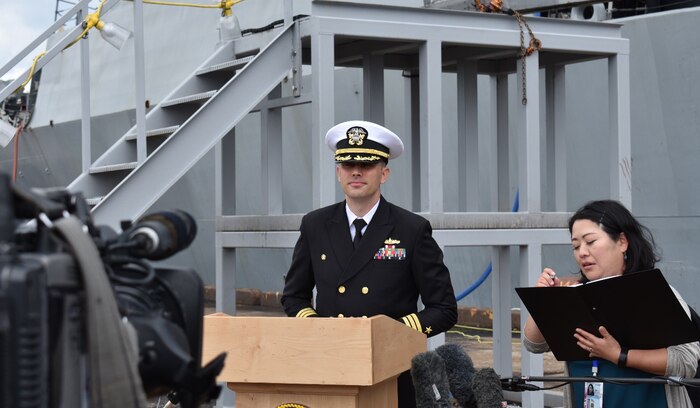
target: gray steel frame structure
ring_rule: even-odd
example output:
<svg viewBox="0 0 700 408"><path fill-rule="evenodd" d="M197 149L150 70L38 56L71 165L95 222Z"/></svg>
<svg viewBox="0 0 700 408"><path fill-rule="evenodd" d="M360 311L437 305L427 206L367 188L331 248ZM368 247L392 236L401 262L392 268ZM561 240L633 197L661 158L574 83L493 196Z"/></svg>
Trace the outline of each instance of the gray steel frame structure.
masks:
<svg viewBox="0 0 700 408"><path fill-rule="evenodd" d="M561 9L589 5L600 3L606 3L606 0L509 0L504 1L504 7L509 7L522 13L528 13L556 9ZM426 7L441 8L464 10L475 10L474 2L466 0L424 0ZM486 0L483 4L489 4Z"/></svg>
<svg viewBox="0 0 700 408"><path fill-rule="evenodd" d="M311 102L313 202L315 208L335 202L335 174L319 170L332 166L332 156L322 147L325 131L335 124L334 68L343 66L363 68L364 119L384 123L384 69L401 69L411 77L410 126L413 149L411 156L413 210L422 213L433 223L435 240L444 247L492 246L493 255L494 369L502 376L512 375L511 322L512 268L519 270L519 286L530 286L542 271L542 245L570 243L566 222L566 170L564 84L566 64L596 59L607 59L610 109L610 196L631 207L629 40L622 38L619 24L531 18L527 19L544 48L527 57L524 74L519 60L521 32L515 19L511 16L431 9L375 6L329 1L313 1L311 16L298 22L303 52L301 60L311 65L312 94L297 96L298 103ZM281 169L281 122L280 110L296 98L280 98L278 89L260 107L263 135L263 182L268 215L235 216L235 165L232 161L236 141L229 134L216 148L217 248L217 310L235 314L235 269L237 248L293 248L298 236L300 214L282 214ZM442 94L441 79L443 72L456 72L458 80L458 138L460 163L458 188L460 213L443 212ZM477 75L489 75L492 119L498 154L490 158L477 157ZM490 193L497 204L490 213L476 212L479 161L487 159L498 174L498 184ZM528 104L517 104L518 127L508 130L508 100L522 95L509 95L507 76L515 72L521 90L521 78L525 77ZM516 162L520 197L520 213L508 213L508 165ZM522 374L543 375L543 356L522 352ZM536 407L544 405L543 392L523 393L523 406ZM543 196L553 197L554 211L543 211ZM517 143L517 158L508 158L508 143ZM519 251L519 265L510 265L513 246ZM540 99L544 97L545 121L541 124ZM547 151L547 159L543 164L540 152ZM523 307L522 322L528 317ZM542 85L539 71L544 70Z"/></svg>
<svg viewBox="0 0 700 408"><path fill-rule="evenodd" d="M225 44L205 64L215 64L198 70L147 116L137 103L136 126L96 162L91 162L88 52L85 40L81 44L82 165L84 172L70 187L86 191L106 189L109 196L99 202L92 213L100 224L116 225L120 219L139 216L214 145L216 150L216 262L217 310L235 314L235 269L237 248L292 248L296 242L301 214L283 214L282 195L282 109L311 102L312 206L316 208L335 202L336 184L332 171L332 156L322 147L325 131L335 123L335 67L363 68L364 119L385 123L384 70L402 70L409 79L411 94L404 108L409 112L412 209L430 219L437 242L444 247L492 246L493 257L494 368L502 377L512 374L511 323L512 269L520 271L518 286L529 286L542 271L542 252L545 245L568 244L567 218L565 81L566 65L596 59L608 60L608 95L610 110L610 196L631 207L631 173L629 46L618 24L532 18L527 20L545 48L527 57L525 73L519 59L521 31L512 16L434 9L384 6L316 0L311 5L311 15L293 22L293 1L284 0L285 27ZM235 125L249 111L260 111L264 205L259 216L236 216L235 155ZM457 74L458 185L445 186L443 147L443 72ZM477 108L482 102L476 90L477 76L489 76L489 106L494 157L479 156ZM134 1L136 97L143 101L144 90L142 16L141 0ZM215 92L203 94L195 87L209 84L208 76L222 77L215 69L226 70L260 51L249 66ZM88 13L88 0L82 0L0 71L5 72L68 19ZM164 110L196 98L207 100L191 117L182 114L180 127L161 120ZM542 376L542 356L522 352L522 373L534 376ZM82 30L77 26L54 45L36 65L39 70ZM91 174L137 168L114 188ZM517 174L520 198L520 212L509 213L510 173ZM147 137L162 134L179 134L157 148L152 157L146 157ZM485 192L479 190L479 170L486 167L497 174L497 184ZM459 213L445 213L444 189L453 188L459 192ZM520 104L520 90L514 96L507 85L509 75L526 84L528 104ZM524 407L543 406L543 393L523 393ZM311 65L311 93L303 93L301 84L304 65ZM478 195L490 194L491 212L478 212ZM0 91L0 99L12 92L22 80L18 78ZM291 78L288 93L279 82L281 77ZM513 264L512 248L519 252L519 264ZM555 204L544 212L543 197ZM103 13L119 1L108 0ZM517 100L517 109L508 108L510 100ZM516 164L518 170L510 172L509 166Z"/></svg>

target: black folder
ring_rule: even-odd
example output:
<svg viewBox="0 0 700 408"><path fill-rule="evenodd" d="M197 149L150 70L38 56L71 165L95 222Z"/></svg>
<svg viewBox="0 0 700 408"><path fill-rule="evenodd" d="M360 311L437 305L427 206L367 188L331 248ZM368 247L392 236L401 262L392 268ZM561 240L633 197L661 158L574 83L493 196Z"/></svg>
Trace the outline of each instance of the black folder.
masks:
<svg viewBox="0 0 700 408"><path fill-rule="evenodd" d="M700 340L700 334L696 329L665 279L658 269L647 271L637 272L591 282L577 286L515 288L517 293L540 330L557 360L566 361L589 359L589 353L578 346L574 337L575 329L580 328L600 336L597 328L603 325L620 344L631 349L656 349Z"/></svg>

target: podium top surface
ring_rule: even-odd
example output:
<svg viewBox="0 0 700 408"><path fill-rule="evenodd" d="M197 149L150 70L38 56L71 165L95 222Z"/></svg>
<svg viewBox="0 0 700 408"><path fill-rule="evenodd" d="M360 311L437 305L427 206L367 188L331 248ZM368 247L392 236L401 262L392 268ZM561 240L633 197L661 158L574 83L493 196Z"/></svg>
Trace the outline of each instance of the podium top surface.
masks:
<svg viewBox="0 0 700 408"><path fill-rule="evenodd" d="M204 317L203 357L202 361L206 363L221 352L227 352L225 367L217 380L232 383L307 384L368 386L376 384L410 369L411 357L427 349L426 336L386 316L376 316L369 318L310 318L234 316L215 314Z"/></svg>

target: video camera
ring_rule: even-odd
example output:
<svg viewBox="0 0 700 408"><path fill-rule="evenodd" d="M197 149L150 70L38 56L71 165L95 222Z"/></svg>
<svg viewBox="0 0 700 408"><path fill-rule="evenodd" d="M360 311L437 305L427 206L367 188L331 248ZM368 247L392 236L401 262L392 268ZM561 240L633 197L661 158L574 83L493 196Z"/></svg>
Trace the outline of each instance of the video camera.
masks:
<svg viewBox="0 0 700 408"><path fill-rule="evenodd" d="M201 366L203 299L203 283L194 270L155 267L147 261L164 259L189 246L196 233L196 224L190 215L182 211L165 211L145 216L134 223L122 222L122 233L94 225L86 202L81 195L62 190L38 192L13 186L7 176L0 174L0 407L72 408L77 407L146 407L146 398L167 394L172 402L187 408L218 398L220 388L214 380L223 368L225 354L220 355L205 366Z"/></svg>

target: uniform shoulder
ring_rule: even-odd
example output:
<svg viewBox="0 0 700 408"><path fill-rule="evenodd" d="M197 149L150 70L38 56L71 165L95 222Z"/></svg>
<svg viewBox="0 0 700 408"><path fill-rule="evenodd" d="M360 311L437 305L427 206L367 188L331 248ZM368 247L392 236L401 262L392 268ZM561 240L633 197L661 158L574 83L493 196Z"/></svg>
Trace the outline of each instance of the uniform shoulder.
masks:
<svg viewBox="0 0 700 408"><path fill-rule="evenodd" d="M396 217L402 219L402 221L407 222L413 223L417 224L428 223L428 220L422 216L415 213L397 205L387 202L390 207L392 214Z"/></svg>
<svg viewBox="0 0 700 408"><path fill-rule="evenodd" d="M314 220L327 218L333 215L343 203L337 203L311 211L304 215L303 219L307 220Z"/></svg>

